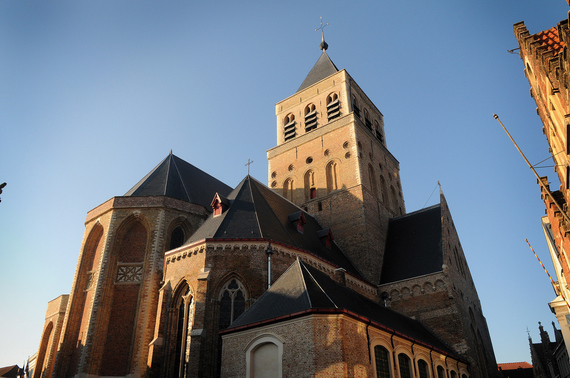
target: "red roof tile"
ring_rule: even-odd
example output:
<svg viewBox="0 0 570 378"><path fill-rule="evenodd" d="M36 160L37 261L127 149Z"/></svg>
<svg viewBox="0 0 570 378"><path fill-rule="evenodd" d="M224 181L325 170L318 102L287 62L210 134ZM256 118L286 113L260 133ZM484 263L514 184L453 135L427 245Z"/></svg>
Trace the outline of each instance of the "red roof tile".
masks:
<svg viewBox="0 0 570 378"><path fill-rule="evenodd" d="M552 50L556 56L564 47L564 42L560 40L557 27L552 28L535 34L535 38L541 42L541 46L547 46L548 50Z"/></svg>
<svg viewBox="0 0 570 378"><path fill-rule="evenodd" d="M511 363L499 363L498 366L500 370L514 370L520 368L532 368L531 364L527 362L513 362Z"/></svg>

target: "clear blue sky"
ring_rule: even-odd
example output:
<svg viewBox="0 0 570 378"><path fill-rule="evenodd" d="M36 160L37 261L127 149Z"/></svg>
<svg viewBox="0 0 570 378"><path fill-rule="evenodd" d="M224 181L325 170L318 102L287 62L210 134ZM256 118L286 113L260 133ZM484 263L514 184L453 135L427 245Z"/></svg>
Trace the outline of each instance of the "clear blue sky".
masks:
<svg viewBox="0 0 570 378"><path fill-rule="evenodd" d="M251 174L267 183L266 150L276 144L274 104L294 93L319 56L319 16L330 24L325 30L329 55L339 68L345 68L383 113L388 147L399 161L407 212L437 203L437 191L430 197L439 180L446 196L486 315L498 362L530 361L526 327L538 342L537 321L547 325L555 319L546 304L555 297L548 279L523 239L527 238L545 263L550 259L539 222L544 210L534 176L491 114L498 114L533 164L550 156L519 57L506 51L517 47L511 25L523 19L532 34L548 28L568 16L565 0L400 1L354 2L325 1L245 2L88 0L84 1L2 0L0 8L0 182L7 182L0 205L0 366L20 364L38 348L47 302L70 290L83 235L86 212L112 197L123 195L172 150L177 155L234 187L245 176L247 159L252 159ZM552 167L538 170L555 180Z"/></svg>

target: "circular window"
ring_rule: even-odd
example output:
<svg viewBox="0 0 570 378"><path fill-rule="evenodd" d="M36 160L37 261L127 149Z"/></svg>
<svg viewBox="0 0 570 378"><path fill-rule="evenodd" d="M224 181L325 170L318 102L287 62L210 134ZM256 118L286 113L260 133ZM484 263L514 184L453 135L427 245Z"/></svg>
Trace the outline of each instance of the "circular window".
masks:
<svg viewBox="0 0 570 378"><path fill-rule="evenodd" d="M294 168L295 167L291 164L290 166L289 164L288 171L292 171Z"/></svg>
<svg viewBox="0 0 570 378"><path fill-rule="evenodd" d="M274 172L272 172L271 177L274 178L278 175L277 174L274 170Z"/></svg>
<svg viewBox="0 0 570 378"><path fill-rule="evenodd" d="M343 148L346 149L348 149L349 145L349 142L347 141L346 140L343 144Z"/></svg>
<svg viewBox="0 0 570 378"><path fill-rule="evenodd" d="M275 181L274 180L271 184L271 187L274 188L277 186L277 182Z"/></svg>
<svg viewBox="0 0 570 378"><path fill-rule="evenodd" d="M306 160L307 165L308 164L311 164L313 162L313 158L312 157L308 157Z"/></svg>
<svg viewBox="0 0 570 378"><path fill-rule="evenodd" d="M330 154L330 152L327 148L324 152L324 156L329 156Z"/></svg>
<svg viewBox="0 0 570 378"><path fill-rule="evenodd" d="M350 158L351 155L350 152L347 152L345 155L345 157L346 159Z"/></svg>

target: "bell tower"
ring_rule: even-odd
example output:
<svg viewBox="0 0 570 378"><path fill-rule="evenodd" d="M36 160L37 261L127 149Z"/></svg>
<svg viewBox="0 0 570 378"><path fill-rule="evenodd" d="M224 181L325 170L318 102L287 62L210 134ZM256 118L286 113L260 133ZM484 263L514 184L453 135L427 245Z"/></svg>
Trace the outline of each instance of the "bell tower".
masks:
<svg viewBox="0 0 570 378"><path fill-rule="evenodd" d="M323 226L331 228L335 240L348 255L366 279L373 283L379 283L389 218L404 214L405 210L399 174L399 163L387 149L384 131L383 115L352 78L345 69L339 71L326 52L328 46L323 38L320 47L323 52L297 91L291 96L276 104L277 128L277 146L268 150L269 182L270 187L317 218Z"/></svg>

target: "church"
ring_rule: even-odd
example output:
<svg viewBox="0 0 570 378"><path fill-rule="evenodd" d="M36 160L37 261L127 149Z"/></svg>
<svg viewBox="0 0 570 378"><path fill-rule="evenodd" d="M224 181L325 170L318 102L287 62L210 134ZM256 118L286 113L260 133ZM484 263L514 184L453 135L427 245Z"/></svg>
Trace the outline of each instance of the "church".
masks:
<svg viewBox="0 0 570 378"><path fill-rule="evenodd" d="M84 236L70 293L49 302L33 377L394 377L481 378L499 375L485 317L443 192L438 205L406 213L398 161L387 148L382 113L345 69L338 69L326 52L327 45L323 38L320 56L295 93L275 105L277 145L268 150L268 186L248 175L234 189L171 153L124 195L113 197L87 213Z"/></svg>

